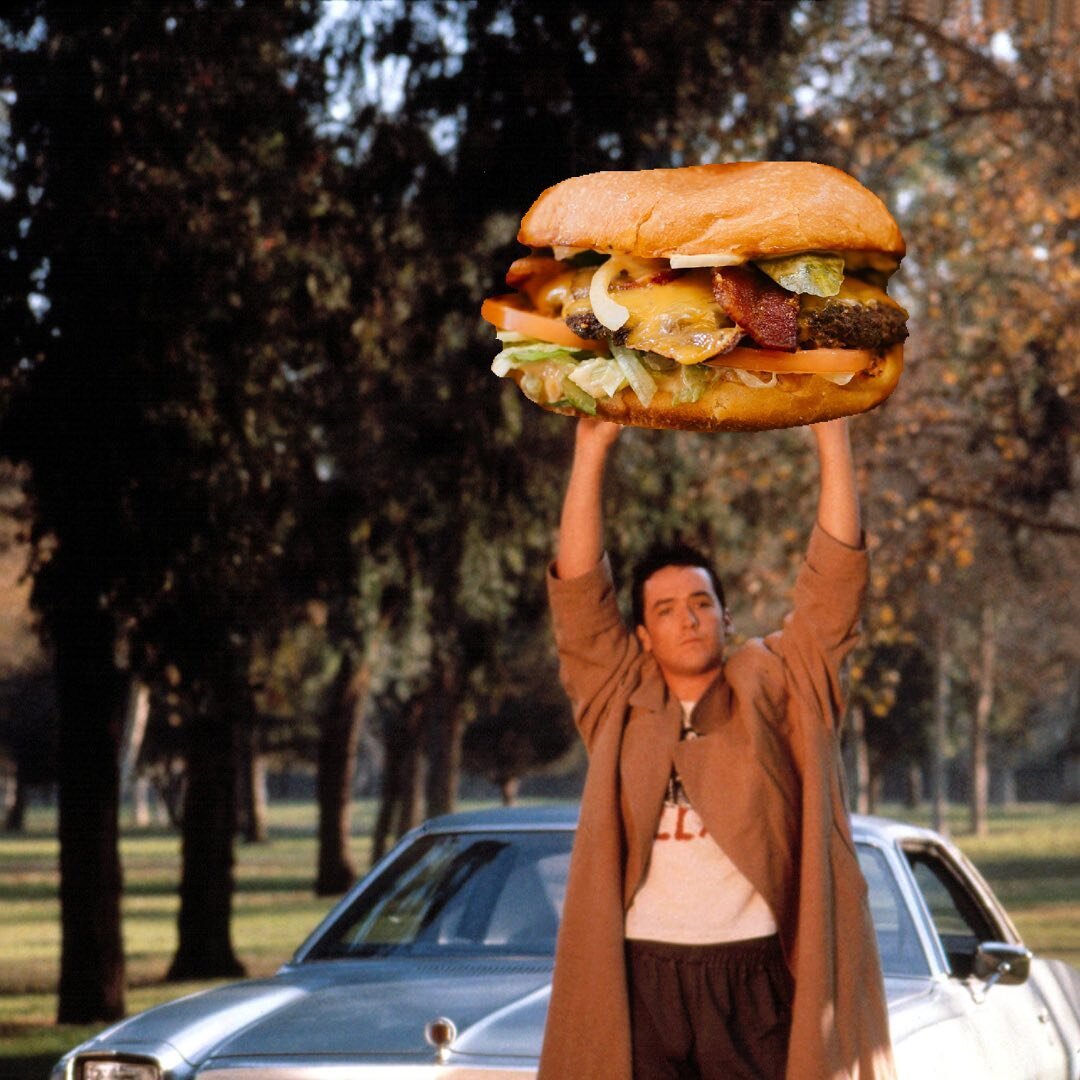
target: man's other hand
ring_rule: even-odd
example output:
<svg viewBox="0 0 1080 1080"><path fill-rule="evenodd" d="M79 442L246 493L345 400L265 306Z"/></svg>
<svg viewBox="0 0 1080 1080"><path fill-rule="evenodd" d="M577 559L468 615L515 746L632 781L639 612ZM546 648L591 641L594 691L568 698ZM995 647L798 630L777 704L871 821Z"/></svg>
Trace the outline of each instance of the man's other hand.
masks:
<svg viewBox="0 0 1080 1080"><path fill-rule="evenodd" d="M605 452L611 448L617 440L622 430L621 426L612 422L589 417L579 419L576 431L576 446L581 449L593 449Z"/></svg>

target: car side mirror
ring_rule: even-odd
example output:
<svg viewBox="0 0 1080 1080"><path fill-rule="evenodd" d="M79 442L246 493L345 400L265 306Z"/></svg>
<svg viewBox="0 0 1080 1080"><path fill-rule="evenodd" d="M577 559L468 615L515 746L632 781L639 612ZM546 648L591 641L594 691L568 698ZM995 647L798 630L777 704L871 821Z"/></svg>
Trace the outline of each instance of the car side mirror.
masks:
<svg viewBox="0 0 1080 1080"><path fill-rule="evenodd" d="M1019 985L1024 983L1029 977L1032 954L1025 946L993 941L980 943L977 947L974 960L974 975L985 982L985 990L999 982L1004 985Z"/></svg>

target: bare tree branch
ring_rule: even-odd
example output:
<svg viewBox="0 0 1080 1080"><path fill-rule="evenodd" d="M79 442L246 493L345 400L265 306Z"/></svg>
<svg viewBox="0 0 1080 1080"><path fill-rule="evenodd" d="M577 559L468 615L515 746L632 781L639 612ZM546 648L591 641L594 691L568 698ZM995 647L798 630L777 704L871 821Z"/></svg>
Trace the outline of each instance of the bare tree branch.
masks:
<svg viewBox="0 0 1080 1080"><path fill-rule="evenodd" d="M950 506L989 514L1009 524L1031 528L1043 533L1080 538L1080 524L1063 521L1058 521L1025 512L1003 503L987 499L954 495L931 486L922 489L921 496Z"/></svg>

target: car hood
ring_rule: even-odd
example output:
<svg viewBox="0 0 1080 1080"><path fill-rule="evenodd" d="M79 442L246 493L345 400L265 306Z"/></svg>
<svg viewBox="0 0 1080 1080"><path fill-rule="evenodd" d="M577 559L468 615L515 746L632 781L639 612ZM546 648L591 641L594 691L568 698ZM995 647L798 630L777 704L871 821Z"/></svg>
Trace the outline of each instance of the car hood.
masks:
<svg viewBox="0 0 1080 1080"><path fill-rule="evenodd" d="M409 959L326 960L288 967L272 979L233 984L161 1006L130 1019L99 1038L108 1048L159 1054L166 1046L190 1064L331 1058L344 1062L391 1057L430 1061L435 1053L424 1037L425 1024L439 1017L451 1019L458 1032L453 1051L477 1056L536 1057L539 1052L551 976L551 961L535 960L479 961L468 959Z"/></svg>

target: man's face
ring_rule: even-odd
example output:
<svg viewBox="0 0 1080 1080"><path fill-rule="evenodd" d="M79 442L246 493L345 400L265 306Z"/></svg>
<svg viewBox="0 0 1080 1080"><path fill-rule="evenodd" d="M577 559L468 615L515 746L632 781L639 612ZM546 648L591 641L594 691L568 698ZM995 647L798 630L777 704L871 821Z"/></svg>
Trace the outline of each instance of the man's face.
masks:
<svg viewBox="0 0 1080 1080"><path fill-rule="evenodd" d="M721 606L707 571L701 567L683 566L667 566L657 571L645 581L643 592L644 622L637 627L637 633L645 649L653 654L665 675L694 676L716 671L722 664L726 637L731 631L730 618Z"/></svg>

